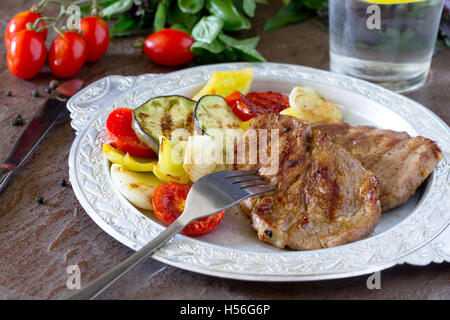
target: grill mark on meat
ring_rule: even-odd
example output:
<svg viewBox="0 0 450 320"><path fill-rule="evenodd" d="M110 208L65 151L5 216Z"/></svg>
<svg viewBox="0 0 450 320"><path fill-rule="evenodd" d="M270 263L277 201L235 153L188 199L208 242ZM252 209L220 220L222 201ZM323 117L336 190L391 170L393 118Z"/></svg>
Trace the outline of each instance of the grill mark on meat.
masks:
<svg viewBox="0 0 450 320"><path fill-rule="evenodd" d="M403 204L415 193L417 189L431 173L442 158L442 153L436 142L420 136L412 138L405 132L398 132L366 126L352 127L341 120L329 123L312 123L313 131L326 133L333 142L343 147L358 160L367 169L372 171L380 179L380 197L383 213Z"/></svg>
<svg viewBox="0 0 450 320"><path fill-rule="evenodd" d="M309 194L321 197L321 202L325 204L326 216L329 220L333 220L338 206L341 201L340 196L340 190L339 185L336 180L330 178L329 174L328 167L324 166L319 163L316 167L311 170L311 177L309 181L308 187L308 194ZM317 185L325 186L326 190L323 189L319 189L320 194L318 196L315 186Z"/></svg>

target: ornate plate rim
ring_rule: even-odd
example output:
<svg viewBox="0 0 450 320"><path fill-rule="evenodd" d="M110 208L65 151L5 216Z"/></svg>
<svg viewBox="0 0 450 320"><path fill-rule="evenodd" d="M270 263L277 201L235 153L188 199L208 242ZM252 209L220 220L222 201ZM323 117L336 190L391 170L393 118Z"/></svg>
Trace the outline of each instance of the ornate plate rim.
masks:
<svg viewBox="0 0 450 320"><path fill-rule="evenodd" d="M75 114L76 102L85 91L81 91L69 101L68 106L72 113L73 123L83 116L84 126L71 124L79 131L69 154L69 174L74 191L82 206L90 216L100 227L114 238L136 251L147 241L157 235L164 228L143 215L122 197L121 200L113 191L105 189L102 195L89 199L96 192L88 191L92 183L101 188L100 182L105 183L108 177L102 177L100 171L94 180L87 181L85 170L97 170L106 163L95 148L95 139L102 130L101 116L120 101L125 101L131 97L138 99L143 89L154 90L152 96L204 81L212 71L243 68L249 66L255 69L255 77L269 76L282 79L299 80L306 80L334 86L359 93L384 105L414 123L419 134L424 134L437 141L444 152L444 157L433 175L427 197L423 198L415 211L397 225L379 235L338 247L309 251L252 252L206 243L196 239L178 235L151 257L186 270L227 278L266 281L298 281L332 279L367 274L393 266L402 258L425 245L439 235L450 222L450 214L444 210L433 210L430 196L441 194L440 204L445 208L450 204L449 167L450 131L447 125L427 108L410 99L367 82L349 77L311 68L287 64L269 63L233 63L202 66L182 70L156 77L149 75L134 77L111 76L103 79L115 77L122 87L103 109L92 110L89 119L79 110ZM419 238L412 244L406 243L405 234L409 231L421 231ZM114 208L114 213L100 213L103 208L99 208L98 203ZM427 221L434 221L435 227L430 231L425 226ZM123 225L114 224L113 219L119 219ZM113 192L115 199L104 199ZM93 154L87 154L82 148L90 149ZM389 256L388 251L396 251L396 254ZM364 259L368 260L367 264L360 264ZM130 226L141 230L129 230ZM417 229L408 229L409 224ZM93 88L98 81L87 88ZM80 165L84 158L84 167ZM367 252L373 253L369 258Z"/></svg>

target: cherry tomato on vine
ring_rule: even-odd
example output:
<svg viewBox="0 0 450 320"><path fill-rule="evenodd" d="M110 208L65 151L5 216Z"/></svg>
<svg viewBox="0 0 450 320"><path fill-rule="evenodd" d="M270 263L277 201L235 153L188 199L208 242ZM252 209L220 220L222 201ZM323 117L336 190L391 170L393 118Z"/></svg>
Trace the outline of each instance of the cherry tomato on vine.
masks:
<svg viewBox="0 0 450 320"><path fill-rule="evenodd" d="M146 158L152 158L156 157L155 153L148 147L140 141L132 128L132 109L126 108L118 108L111 112L108 117L106 123L106 136L109 143L116 148L119 149L125 153L128 153L132 156Z"/></svg>
<svg viewBox="0 0 450 320"><path fill-rule="evenodd" d="M161 220L169 224L173 223L181 214L183 212L185 205L185 201L191 187L191 184L183 184L172 182L161 185L155 188L152 200L155 215ZM221 211L221 212L193 221L180 232L184 234L192 236L201 235L212 231L219 225L224 215L225 211Z"/></svg>
<svg viewBox="0 0 450 320"><path fill-rule="evenodd" d="M182 65L192 60L195 56L190 50L190 48L194 42L194 39L188 34L182 31L167 28L158 31L150 35L145 39L143 47L143 52L149 59L158 64L168 66Z"/></svg>
<svg viewBox="0 0 450 320"><path fill-rule="evenodd" d="M81 68L86 60L87 52L87 47L81 35L75 32L69 31L64 31L63 35L58 35L52 42L49 53L49 65L52 72L56 77L63 78L69 78L75 75Z"/></svg>
<svg viewBox="0 0 450 320"><path fill-rule="evenodd" d="M87 46L87 53L86 62L93 62L99 60L105 53L108 47L109 41L109 30L107 25L105 21L98 17L93 16L89 16L84 18L80 21L80 26L83 34L82 36Z"/></svg>
<svg viewBox="0 0 450 320"><path fill-rule="evenodd" d="M23 79L30 79L37 75L44 65L47 57L47 50L43 39L41 35L34 31L25 29L15 34L11 38L10 47L7 52L7 63L9 71L16 76Z"/></svg>
<svg viewBox="0 0 450 320"><path fill-rule="evenodd" d="M7 49L10 47L10 43L13 35L27 28L26 27L27 23L34 23L37 19L42 17L40 14L32 11L25 11L20 13L19 13L12 18L9 22L6 28L5 33L5 45ZM44 42L47 37L47 29L45 29L39 33L43 38ZM45 21L41 21L38 26L38 28L46 25Z"/></svg>

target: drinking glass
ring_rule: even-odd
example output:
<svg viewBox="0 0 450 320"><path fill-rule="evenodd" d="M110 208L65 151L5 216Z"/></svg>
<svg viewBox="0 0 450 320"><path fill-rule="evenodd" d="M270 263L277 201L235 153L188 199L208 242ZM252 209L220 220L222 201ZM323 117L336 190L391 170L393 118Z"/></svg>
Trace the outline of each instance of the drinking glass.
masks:
<svg viewBox="0 0 450 320"><path fill-rule="evenodd" d="M331 71L349 75L380 84L389 89L399 92L407 92L420 88L426 81L429 71L444 3L444 0L372 0L329 0L330 50L330 67Z"/></svg>

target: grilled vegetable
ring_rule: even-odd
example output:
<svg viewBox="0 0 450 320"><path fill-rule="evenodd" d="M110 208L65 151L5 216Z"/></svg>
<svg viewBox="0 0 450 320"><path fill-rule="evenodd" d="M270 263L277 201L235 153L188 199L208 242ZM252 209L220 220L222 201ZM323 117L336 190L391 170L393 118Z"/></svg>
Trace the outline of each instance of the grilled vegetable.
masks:
<svg viewBox="0 0 450 320"><path fill-rule="evenodd" d="M237 116L243 121L247 121L261 114L277 113L289 107L289 98L282 94L270 91L264 92L252 92L246 95L244 95L238 91L236 91L226 97L225 100Z"/></svg>
<svg viewBox="0 0 450 320"><path fill-rule="evenodd" d="M323 121L330 121L342 119L342 111L334 104L328 101L315 90L309 87L296 87L292 89L289 98L289 105L298 112L300 119L312 122Z"/></svg>
<svg viewBox="0 0 450 320"><path fill-rule="evenodd" d="M189 184L169 183L156 188L153 199L154 212L157 217L168 224L172 224L184 211L186 199L191 187ZM224 215L225 211L220 212L200 219L194 220L180 232L186 235L192 236L201 235L212 231L219 225Z"/></svg>
<svg viewBox="0 0 450 320"><path fill-rule="evenodd" d="M223 151L223 147L215 143L215 141L212 137L205 135L196 135L189 138L185 151L183 167L190 180L194 182L203 176L214 172L226 169Z"/></svg>
<svg viewBox="0 0 450 320"><path fill-rule="evenodd" d="M302 119L302 116L298 110L297 112L297 109L290 107L286 109L285 109L280 112L280 114L285 115L287 115L292 116L297 118Z"/></svg>
<svg viewBox="0 0 450 320"><path fill-rule="evenodd" d="M154 166L153 172L156 177L162 181L167 182L174 182L186 184L189 183L189 177L186 175L179 177L168 174L160 170L158 163Z"/></svg>
<svg viewBox="0 0 450 320"><path fill-rule="evenodd" d="M251 68L240 70L220 71L213 73L206 84L193 98L193 100L198 100L206 95L219 95L225 97L235 91L238 91L244 94L248 94L253 77L253 69Z"/></svg>
<svg viewBox="0 0 450 320"><path fill-rule="evenodd" d="M111 169L111 178L114 185L121 194L137 207L148 210L153 210L152 201L153 192L157 186L165 183L158 179L153 173L147 172L144 173L131 171L118 164L112 164Z"/></svg>
<svg viewBox="0 0 450 320"><path fill-rule="evenodd" d="M110 113L106 121L106 136L109 143L120 150L133 156L145 158L152 158L156 156L153 150L139 140L132 128L132 110L127 108L118 108Z"/></svg>
<svg viewBox="0 0 450 320"><path fill-rule="evenodd" d="M195 121L196 129L210 135L217 136L213 132L218 129L225 135L225 129L239 129L241 121L233 112L223 97L216 95L206 95L197 102L195 109Z"/></svg>
<svg viewBox="0 0 450 320"><path fill-rule="evenodd" d="M113 163L120 164L126 169L139 172L149 172L153 171L153 169L156 159L151 159L134 157L127 153L126 154L119 150L108 144L102 144L102 150L106 157Z"/></svg>
<svg viewBox="0 0 450 320"><path fill-rule="evenodd" d="M177 142L169 141L166 137L162 136L160 140L160 144L158 162L154 167L153 171L158 178L162 180L167 182L171 182L188 183L189 179L186 174L183 168L184 149L185 149L187 142L183 141Z"/></svg>
<svg viewBox="0 0 450 320"><path fill-rule="evenodd" d="M139 139L156 152L158 152L159 146L159 139L163 136L172 141L172 134L177 129L187 129L186 133L193 134L193 118L195 105L195 101L189 99L181 96L164 96L151 99L133 111L133 128Z"/></svg>
<svg viewBox="0 0 450 320"><path fill-rule="evenodd" d="M246 121L240 123L239 128L243 130L244 132L248 129L250 124L252 120L251 118L250 120Z"/></svg>

